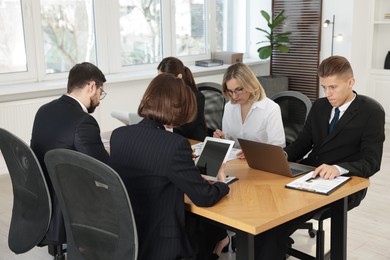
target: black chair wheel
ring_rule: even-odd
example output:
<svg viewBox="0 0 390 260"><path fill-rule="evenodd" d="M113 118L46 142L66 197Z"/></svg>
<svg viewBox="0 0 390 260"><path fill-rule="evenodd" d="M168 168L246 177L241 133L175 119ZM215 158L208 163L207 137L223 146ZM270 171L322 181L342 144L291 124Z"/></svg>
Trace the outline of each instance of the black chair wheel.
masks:
<svg viewBox="0 0 390 260"><path fill-rule="evenodd" d="M309 229L308 232L309 236L312 238L314 238L316 236L317 232L317 231L313 229Z"/></svg>
<svg viewBox="0 0 390 260"><path fill-rule="evenodd" d="M233 252L236 252L236 235L233 235L231 238L231 248Z"/></svg>

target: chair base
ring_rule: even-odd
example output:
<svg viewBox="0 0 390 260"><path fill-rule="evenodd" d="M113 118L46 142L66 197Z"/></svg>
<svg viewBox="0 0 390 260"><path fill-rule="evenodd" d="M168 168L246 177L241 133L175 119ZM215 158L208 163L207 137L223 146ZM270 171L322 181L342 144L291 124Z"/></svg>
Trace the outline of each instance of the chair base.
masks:
<svg viewBox="0 0 390 260"><path fill-rule="evenodd" d="M66 250L63 248L62 244L57 245L51 244L49 244L48 247L48 253L53 256L54 256L54 260L65 260L65 254Z"/></svg>

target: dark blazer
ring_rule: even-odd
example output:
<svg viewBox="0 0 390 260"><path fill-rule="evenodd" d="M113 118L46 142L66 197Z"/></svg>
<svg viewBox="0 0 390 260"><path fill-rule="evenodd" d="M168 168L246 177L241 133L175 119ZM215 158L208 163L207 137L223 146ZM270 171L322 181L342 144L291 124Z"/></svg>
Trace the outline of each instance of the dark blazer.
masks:
<svg viewBox="0 0 390 260"><path fill-rule="evenodd" d="M197 106L197 111L196 118L190 123L189 123L177 128L174 128L174 132L175 132L189 139L197 140L200 141L204 141L204 140L207 135L207 128L204 116L205 98L205 97L199 90L192 87L188 86L192 91L195 94Z"/></svg>
<svg viewBox="0 0 390 260"><path fill-rule="evenodd" d="M96 120L89 114L83 111L81 106L74 98L64 95L59 98L42 106L36 114L33 126L31 142L31 148L35 153L40 163L45 174L48 185L52 195L53 205L53 217L47 234L45 240L66 242L65 229L63 223L62 214L58 205L56 196L53 197L54 194L50 179L48 175L44 161L45 154L50 150L57 148L64 148L78 151L93 157L104 162L108 162L108 154L103 145L100 135L100 129Z"/></svg>
<svg viewBox="0 0 390 260"><path fill-rule="evenodd" d="M335 126L332 132L328 136L328 125L332 107L326 98L321 98L314 102L304 126L296 141L285 148L289 161L297 161L301 159L309 152L307 158L303 159L302 163L314 166L318 166L324 163L332 165L335 164L350 171L347 175L352 175L369 178L380 169L383 147L383 143L385 139L384 129L385 115L383 108L374 100L368 97L359 95L355 93L356 97ZM359 205L366 193L366 189L349 197L349 209Z"/></svg>
<svg viewBox="0 0 390 260"><path fill-rule="evenodd" d="M143 119L139 124L121 127L113 131L110 142L110 166L119 173L127 189L134 212L138 232L139 244L139 251L138 260L148 260L153 259L170 260L193 256L193 252L188 236L185 231L184 193L197 205L206 207L213 205L229 192L229 187L224 183L215 183L211 185L202 178L192 159L192 150L188 140L184 137L174 133L166 131L163 126L151 120Z"/></svg>

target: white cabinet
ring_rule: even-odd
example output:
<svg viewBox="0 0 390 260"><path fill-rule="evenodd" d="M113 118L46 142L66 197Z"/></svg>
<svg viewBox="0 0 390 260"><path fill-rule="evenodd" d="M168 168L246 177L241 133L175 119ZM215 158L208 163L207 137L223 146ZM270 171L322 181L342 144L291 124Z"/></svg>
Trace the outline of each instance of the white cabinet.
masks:
<svg viewBox="0 0 390 260"><path fill-rule="evenodd" d="M374 98L382 104L386 112L386 128L390 128L390 103L388 98L390 95L390 69L384 69L384 64L387 53L390 52L390 19L385 19L385 14L390 14L390 0L371 0L371 35L370 60L370 76L368 94Z"/></svg>
<svg viewBox="0 0 390 260"><path fill-rule="evenodd" d="M372 35L371 58L371 69L378 73L382 71L385 74L389 73L390 76L390 70L384 70L384 64L385 58L387 54L390 50L390 18L385 20L385 14L390 14L390 0L372 0L372 9L373 7L371 18L372 28Z"/></svg>

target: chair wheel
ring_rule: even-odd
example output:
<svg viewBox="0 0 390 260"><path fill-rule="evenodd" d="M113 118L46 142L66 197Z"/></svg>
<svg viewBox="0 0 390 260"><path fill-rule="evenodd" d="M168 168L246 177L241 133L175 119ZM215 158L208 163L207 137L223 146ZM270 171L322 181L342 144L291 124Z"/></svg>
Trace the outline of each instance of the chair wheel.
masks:
<svg viewBox="0 0 390 260"><path fill-rule="evenodd" d="M308 233L311 238L314 238L316 235L317 231L314 229L310 229L309 228Z"/></svg>
<svg viewBox="0 0 390 260"><path fill-rule="evenodd" d="M233 235L231 238L231 248L233 252L236 252L236 235Z"/></svg>

